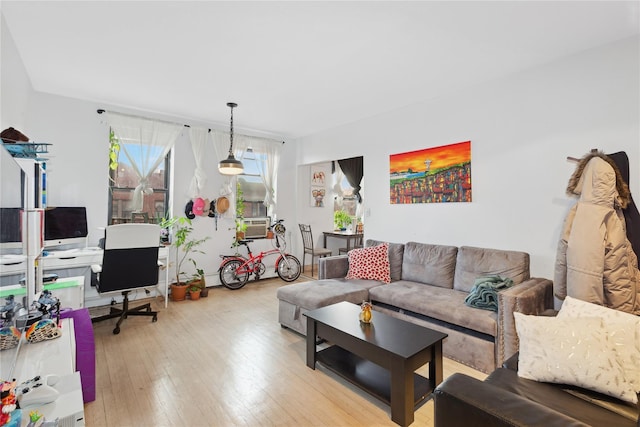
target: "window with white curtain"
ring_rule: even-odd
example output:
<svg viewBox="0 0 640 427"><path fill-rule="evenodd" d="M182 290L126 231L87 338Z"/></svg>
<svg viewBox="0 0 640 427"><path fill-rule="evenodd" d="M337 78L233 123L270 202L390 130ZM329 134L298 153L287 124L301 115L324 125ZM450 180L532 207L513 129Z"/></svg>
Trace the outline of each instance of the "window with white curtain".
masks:
<svg viewBox="0 0 640 427"><path fill-rule="evenodd" d="M170 193L169 189L170 175L170 162L171 150L149 176L148 185L153 190L151 194L145 194L143 201L143 206L141 210L134 210L132 201L135 189L140 181L128 155L118 155L116 169L109 169L110 181L108 223L113 224L132 222L144 222L157 223L162 218L166 216L169 208ZM139 143L120 143L121 147L120 154L125 148L134 161L141 163L143 154L154 158L162 154L163 147L157 146L141 150Z"/></svg>
<svg viewBox="0 0 640 427"><path fill-rule="evenodd" d="M244 168L244 173L237 176L237 181L236 196L237 200L241 200L244 208L240 213L243 218L263 218L267 216L267 208L264 204L266 193L266 188L260 173L259 162L265 162L267 154L257 153L252 149L249 149L243 154L242 161Z"/></svg>
<svg viewBox="0 0 640 427"><path fill-rule="evenodd" d="M358 201L354 193L354 189L341 169L337 161L333 163L334 168L333 177L334 210L333 212L343 210L352 216L356 216Z"/></svg>

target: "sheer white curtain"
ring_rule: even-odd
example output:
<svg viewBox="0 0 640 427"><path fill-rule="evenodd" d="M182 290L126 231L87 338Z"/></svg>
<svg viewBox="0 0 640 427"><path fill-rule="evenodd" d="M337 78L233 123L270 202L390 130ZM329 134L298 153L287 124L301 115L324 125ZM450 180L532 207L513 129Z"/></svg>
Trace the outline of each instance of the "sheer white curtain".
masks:
<svg viewBox="0 0 640 427"><path fill-rule="evenodd" d="M277 193L277 173L283 142L269 139L241 135L237 139L238 150L245 153L248 148L252 148L255 153L264 154L265 156L260 156L256 158L259 172L266 190L266 194L263 203L267 208L267 215L274 219L277 205L276 195Z"/></svg>
<svg viewBox="0 0 640 427"><path fill-rule="evenodd" d="M134 191L132 202L132 212L140 212L143 207L143 195L153 193L153 189L149 187L148 180L150 176L164 159L174 144L183 127L182 125L110 112L107 112L107 119L116 136L120 141L122 150L131 163L139 181ZM140 153L139 157L127 149L125 144L137 144ZM158 146L161 150L155 150Z"/></svg>
<svg viewBox="0 0 640 427"><path fill-rule="evenodd" d="M208 129L191 127L189 131L192 151L194 156L196 165L192 179L189 187L188 194L190 198L200 197L207 180L207 176L204 167L204 156L207 142L208 142L209 133Z"/></svg>

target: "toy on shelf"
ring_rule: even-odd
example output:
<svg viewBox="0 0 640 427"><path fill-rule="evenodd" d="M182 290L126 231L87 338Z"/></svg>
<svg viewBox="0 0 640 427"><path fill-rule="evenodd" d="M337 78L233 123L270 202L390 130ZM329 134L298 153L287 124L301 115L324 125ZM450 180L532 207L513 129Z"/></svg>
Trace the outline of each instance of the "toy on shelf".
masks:
<svg viewBox="0 0 640 427"><path fill-rule="evenodd" d="M16 380L12 381L2 381L0 391L0 401L1 405L0 416L0 426L7 427L17 427L21 425L22 411L18 407L15 391L16 385Z"/></svg>
<svg viewBox="0 0 640 427"><path fill-rule="evenodd" d="M20 340L21 334L20 330L13 326L7 326L0 328L0 351L8 349L15 348L18 344Z"/></svg>
<svg viewBox="0 0 640 427"><path fill-rule="evenodd" d="M48 375L45 377L39 376L39 375L29 380L24 382L17 386L16 391L17 400L20 407L24 409L31 406L40 406L55 401L59 396L59 392L53 387L59 380L59 375Z"/></svg>
<svg viewBox="0 0 640 427"><path fill-rule="evenodd" d="M13 325L13 320L16 312L21 308L21 304L17 303L14 295L10 295L5 298L5 305L0 307L0 326L9 326Z"/></svg>
<svg viewBox="0 0 640 427"><path fill-rule="evenodd" d="M31 325L25 334L26 340L30 343L36 343L41 341L54 339L62 336L62 330L58 327L58 323L51 319L43 319Z"/></svg>
<svg viewBox="0 0 640 427"><path fill-rule="evenodd" d="M43 290L38 299L38 300L33 302L32 306L36 309L42 313L43 318L50 318L54 315L59 316L60 306L60 302L58 298L53 296L50 290Z"/></svg>

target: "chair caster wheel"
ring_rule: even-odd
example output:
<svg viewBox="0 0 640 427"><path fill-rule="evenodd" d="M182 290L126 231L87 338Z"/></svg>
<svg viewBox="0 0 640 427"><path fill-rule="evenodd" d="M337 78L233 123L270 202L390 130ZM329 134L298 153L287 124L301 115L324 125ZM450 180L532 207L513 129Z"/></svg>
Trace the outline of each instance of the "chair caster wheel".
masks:
<svg viewBox="0 0 640 427"><path fill-rule="evenodd" d="M116 335L120 333L120 329L121 328L117 327L113 330L113 334Z"/></svg>
<svg viewBox="0 0 640 427"><path fill-rule="evenodd" d="M153 322L157 322L157 316L153 316L152 321Z"/></svg>

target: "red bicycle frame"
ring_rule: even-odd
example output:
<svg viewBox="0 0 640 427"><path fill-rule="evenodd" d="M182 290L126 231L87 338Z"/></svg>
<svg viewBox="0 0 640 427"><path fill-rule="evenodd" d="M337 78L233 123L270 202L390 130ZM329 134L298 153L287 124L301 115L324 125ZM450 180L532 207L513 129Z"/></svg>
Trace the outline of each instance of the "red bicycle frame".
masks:
<svg viewBox="0 0 640 427"><path fill-rule="evenodd" d="M239 275L246 274L255 274L258 266L262 263L264 257L277 253L281 255L275 260L274 268L276 268L285 255L279 248L274 248L266 251L262 251L257 255L253 255L247 243L242 244L247 247L248 253L248 258L240 255L234 255L224 256L222 264L226 263L229 259L236 259L242 261L242 265L238 266L235 272Z"/></svg>

